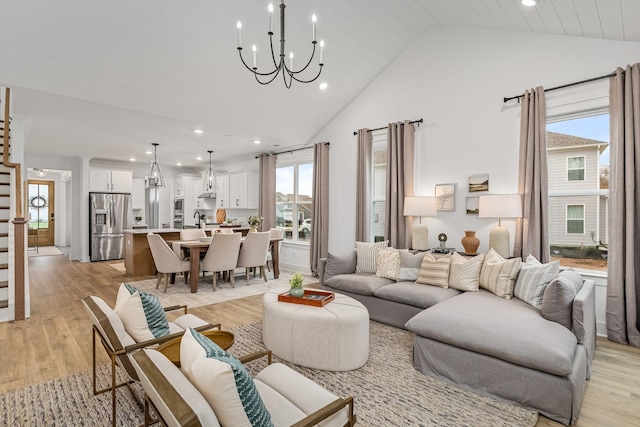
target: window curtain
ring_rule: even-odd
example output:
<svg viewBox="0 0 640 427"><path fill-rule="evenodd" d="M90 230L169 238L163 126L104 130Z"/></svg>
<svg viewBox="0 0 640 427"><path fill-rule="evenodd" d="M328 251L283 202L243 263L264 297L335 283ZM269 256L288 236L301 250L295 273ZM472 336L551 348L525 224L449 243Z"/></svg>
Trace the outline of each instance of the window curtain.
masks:
<svg viewBox="0 0 640 427"><path fill-rule="evenodd" d="M394 123L389 123L387 135L387 166L386 189L385 220L385 235L389 242L389 247L400 248L410 248L410 219L404 216L404 197L413 195L414 157L414 149L415 127L408 121Z"/></svg>
<svg viewBox="0 0 640 427"><path fill-rule="evenodd" d="M370 241L371 197L372 152L372 136L369 129L359 129L357 137L357 154L356 209L356 241L366 242Z"/></svg>
<svg viewBox="0 0 640 427"><path fill-rule="evenodd" d="M609 339L616 342L640 347L640 318L637 313L640 308L640 205L640 152L640 64L628 65L625 70L618 68L610 81L610 150L611 158L608 269L606 316L607 335Z"/></svg>
<svg viewBox="0 0 640 427"><path fill-rule="evenodd" d="M310 265L313 276L318 276L318 263L319 259L327 256L328 252L329 205L329 143L317 143L314 147L314 169L312 195L313 205L312 222L311 220L312 230L310 244Z"/></svg>
<svg viewBox="0 0 640 427"><path fill-rule="evenodd" d="M276 163L277 154L261 154L259 158L259 173L260 181L259 204L259 215L265 218L261 227L262 232L268 230L276 226Z"/></svg>
<svg viewBox="0 0 640 427"><path fill-rule="evenodd" d="M549 262L550 256L549 240L548 185L547 151L546 142L546 107L545 96L543 87L538 87L525 92L522 99L521 114L519 169L518 189L523 198L523 217L517 220L514 247L514 256L527 257L530 253L543 263Z"/></svg>

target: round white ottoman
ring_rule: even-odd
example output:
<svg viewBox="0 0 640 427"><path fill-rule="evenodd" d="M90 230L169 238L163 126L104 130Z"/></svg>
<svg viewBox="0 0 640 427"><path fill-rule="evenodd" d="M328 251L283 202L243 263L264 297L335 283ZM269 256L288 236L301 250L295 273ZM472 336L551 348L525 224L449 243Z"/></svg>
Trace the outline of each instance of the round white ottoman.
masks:
<svg viewBox="0 0 640 427"><path fill-rule="evenodd" d="M319 307L278 301L278 294L287 292L288 288L279 288L266 293L263 298L263 343L276 356L297 365L323 370L342 371L357 369L367 362L369 351L369 313L361 303L350 297L336 293L334 300L323 307Z"/></svg>

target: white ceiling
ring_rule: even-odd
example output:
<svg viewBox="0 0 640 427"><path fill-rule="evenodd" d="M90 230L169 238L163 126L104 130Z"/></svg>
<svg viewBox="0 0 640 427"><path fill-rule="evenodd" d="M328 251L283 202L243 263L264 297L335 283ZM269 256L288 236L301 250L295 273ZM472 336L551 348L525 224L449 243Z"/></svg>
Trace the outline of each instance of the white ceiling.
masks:
<svg viewBox="0 0 640 427"><path fill-rule="evenodd" d="M440 26L532 32L640 42L640 0L539 0L539 6L527 9L517 0L290 0L286 8L287 50L294 50L298 65L311 54L311 13L318 14L317 37L325 40L325 68L319 80L312 84L295 84L287 91L280 79L268 86L259 85L238 59L236 21L242 19L244 50L249 56L251 43L258 46L258 67L267 62L267 0L188 0L0 0L0 84L13 87L13 116L29 121L26 152L44 155L81 155L92 158L126 161L132 156L145 163L150 159L143 153L158 141L159 163L182 162L186 167L206 164L208 148L214 150L214 160L222 160L311 143L315 134L370 83L392 61L423 33ZM330 87L320 92L317 83L326 81ZM191 132L198 127L206 131L202 136ZM254 138L264 141L259 147L252 143ZM276 35L279 27L277 13L274 22Z"/></svg>

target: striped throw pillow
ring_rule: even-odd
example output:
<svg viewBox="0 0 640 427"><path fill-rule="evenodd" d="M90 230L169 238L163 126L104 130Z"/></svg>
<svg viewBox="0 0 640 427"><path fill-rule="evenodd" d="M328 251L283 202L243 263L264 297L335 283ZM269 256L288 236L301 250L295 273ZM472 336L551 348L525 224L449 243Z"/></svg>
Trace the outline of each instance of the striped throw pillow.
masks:
<svg viewBox="0 0 640 427"><path fill-rule="evenodd" d="M513 296L513 291L514 283L518 275L522 263L519 257L514 259L506 260L493 249L491 248L486 255L481 269L480 278L480 287L489 291L502 298L509 299Z"/></svg>
<svg viewBox="0 0 640 427"><path fill-rule="evenodd" d="M479 285L480 273L484 257L484 253L468 259L454 252L452 256L449 278L449 287L463 291L479 291Z"/></svg>
<svg viewBox="0 0 640 427"><path fill-rule="evenodd" d="M449 273L451 258L450 254L438 259L428 253L424 255L417 281L417 283L436 286L448 289Z"/></svg>
<svg viewBox="0 0 640 427"><path fill-rule="evenodd" d="M356 273L370 273L375 274L377 266L377 250L386 248L388 245L388 240L374 243L362 242L356 242Z"/></svg>
<svg viewBox="0 0 640 427"><path fill-rule="evenodd" d="M126 330L136 342L146 341L168 335L170 331L166 314L158 297L154 295L138 290L134 287L126 283L122 283L119 289L114 310L120 317L124 325Z"/></svg>
<svg viewBox="0 0 640 427"><path fill-rule="evenodd" d="M543 295L546 288L551 281L558 277L559 273L559 260L545 264L541 264L534 256L529 255L525 263L523 264L514 287L514 296L540 310L542 303Z"/></svg>

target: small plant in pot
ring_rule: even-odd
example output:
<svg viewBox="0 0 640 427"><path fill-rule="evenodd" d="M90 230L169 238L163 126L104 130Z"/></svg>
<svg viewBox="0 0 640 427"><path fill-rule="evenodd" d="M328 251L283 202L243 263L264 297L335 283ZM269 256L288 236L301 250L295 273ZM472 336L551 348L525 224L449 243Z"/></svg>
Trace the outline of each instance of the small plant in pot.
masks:
<svg viewBox="0 0 640 427"><path fill-rule="evenodd" d="M293 297L302 297L304 294L303 282L304 278L300 273L296 273L291 277L289 281L290 289L289 294Z"/></svg>
<svg viewBox="0 0 640 427"><path fill-rule="evenodd" d="M264 219L264 217L256 216L258 215L252 215L254 216L250 216L246 219L252 231L256 231L259 226L263 223Z"/></svg>

